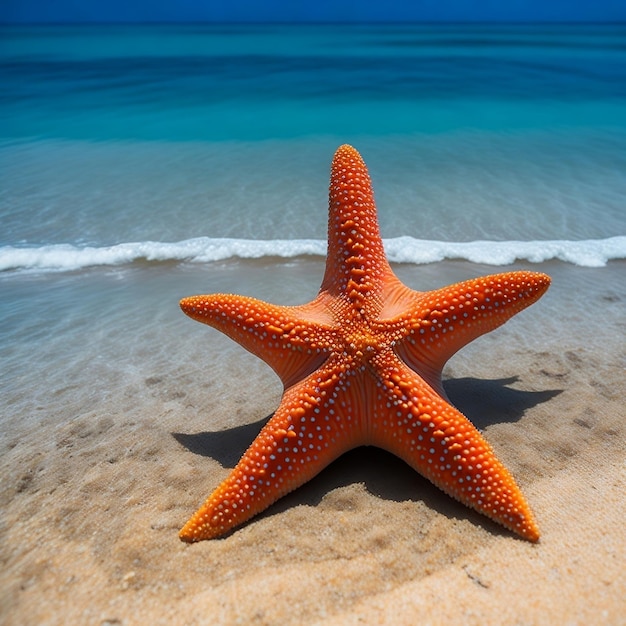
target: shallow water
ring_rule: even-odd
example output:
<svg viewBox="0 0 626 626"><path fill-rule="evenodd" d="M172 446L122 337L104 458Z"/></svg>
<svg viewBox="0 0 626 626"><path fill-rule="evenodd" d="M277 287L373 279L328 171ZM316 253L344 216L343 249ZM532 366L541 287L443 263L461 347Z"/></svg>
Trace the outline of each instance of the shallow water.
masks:
<svg viewBox="0 0 626 626"><path fill-rule="evenodd" d="M95 410L106 413L108 406L140 412L151 404L156 389L162 401L172 400L182 414L195 412L199 406L222 407L226 414L243 397L250 422L265 417L276 407L281 389L280 382L267 366L220 333L187 318L178 307L178 298L199 293L235 292L283 304L301 304L315 297L323 274L323 262L301 259L289 262L259 261L228 262L207 266L164 264L128 269L94 269L74 274L33 275L17 280L0 279L3 298L0 338L3 348L2 396L4 433L8 436L38 424L50 426ZM521 351L556 351L579 350L582 340L588 349L613 353L613 360L626 353L614 335L625 322L622 291L623 260L598 269L587 269L556 262L538 266L553 276L553 284L547 295L500 330L472 344L451 361L452 373L472 371L475 377L494 368L487 347L497 340L510 343L511 360ZM493 267L450 261L426 266L395 265L399 277L412 288L427 290L494 271ZM246 379L246 389L241 389L240 379ZM532 264L514 267L536 269Z"/></svg>

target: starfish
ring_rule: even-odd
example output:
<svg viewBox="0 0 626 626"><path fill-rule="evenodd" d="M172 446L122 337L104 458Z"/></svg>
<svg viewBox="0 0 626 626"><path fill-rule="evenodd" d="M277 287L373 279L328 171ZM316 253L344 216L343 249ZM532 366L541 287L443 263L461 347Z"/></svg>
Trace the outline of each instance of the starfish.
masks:
<svg viewBox="0 0 626 626"><path fill-rule="evenodd" d="M378 446L398 456L446 493L530 541L539 540L539 530L527 502L512 477L476 428L449 402L441 382L441 370L448 359L470 341L495 328L537 300L549 287L550 277L539 272L515 271L473 279L429 292L414 291L403 284L392 271L384 252L369 173L358 151L345 144L336 151L332 164L329 197L328 249L325 272L318 296L310 303L297 306L278 306L248 297L220 294L191 296L180 301L181 309L188 315L223 332L271 366L285 385L280 405L232 471L180 531L180 539L189 542L218 537L267 508L279 498L308 481L341 454L360 445Z"/></svg>

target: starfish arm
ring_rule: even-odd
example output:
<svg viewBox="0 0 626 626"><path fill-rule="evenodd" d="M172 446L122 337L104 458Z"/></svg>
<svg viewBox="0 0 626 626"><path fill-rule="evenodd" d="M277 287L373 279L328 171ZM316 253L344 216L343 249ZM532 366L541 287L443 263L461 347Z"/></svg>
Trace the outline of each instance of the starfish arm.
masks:
<svg viewBox="0 0 626 626"><path fill-rule="evenodd" d="M388 416L374 431L373 444L384 448L403 459L412 467L449 495L530 541L539 540L539 531L530 508L512 476L495 455L491 447L466 417L435 392L430 386L411 370L392 356L384 366L381 376L386 395L379 411Z"/></svg>
<svg viewBox="0 0 626 626"><path fill-rule="evenodd" d="M408 334L405 340L398 342L395 350L401 359L440 391L441 370L451 356L474 339L500 326L514 315L532 304L544 294L550 283L550 278L542 273L526 271L516 271L473 279L430 292L413 292L413 302L396 322L405 328Z"/></svg>
<svg viewBox="0 0 626 626"><path fill-rule="evenodd" d="M274 305L249 297L220 294L186 297L179 302L182 310L192 318L216 328L265 361L279 376L286 388L308 375L326 360L328 343L332 333L330 318L324 311L322 304L315 301L309 305L295 306L284 306Z"/></svg>
<svg viewBox="0 0 626 626"><path fill-rule="evenodd" d="M361 441L357 420L350 420L338 399L346 383L345 378L333 365L327 365L285 392L278 409L253 442L236 466L180 531L179 535L182 540L192 542L219 536L264 510L281 497L309 480L345 451L359 445Z"/></svg>
<svg viewBox="0 0 626 626"><path fill-rule="evenodd" d="M329 197L328 246L326 268L321 290L335 296L342 295L360 307L380 306L377 296L386 277L393 274L386 258L380 233L377 214L370 177L366 165L358 152L350 145L343 145L336 151L332 164Z"/></svg>

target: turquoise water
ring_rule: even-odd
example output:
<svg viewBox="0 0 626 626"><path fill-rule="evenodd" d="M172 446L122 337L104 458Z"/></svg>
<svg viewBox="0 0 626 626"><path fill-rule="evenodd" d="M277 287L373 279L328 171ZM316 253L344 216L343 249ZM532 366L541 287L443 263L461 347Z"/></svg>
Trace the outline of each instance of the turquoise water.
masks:
<svg viewBox="0 0 626 626"><path fill-rule="evenodd" d="M4 85L0 97L0 246L39 247L47 244L103 247L129 242L180 242L195 238L324 240L327 179L331 156L340 143L353 143L363 154L374 178L384 236L451 242L572 240L604 239L624 234L623 200L626 191L626 26L461 27L389 26L379 27L191 26L95 27L2 28L0 39L0 71ZM3 247L0 269L18 269L26 265ZM615 257L600 250L599 263Z"/></svg>
<svg viewBox="0 0 626 626"><path fill-rule="evenodd" d="M623 129L626 92L626 29L622 26L510 26L387 26L331 27L245 26L3 28L2 33L3 78L2 135L14 138L32 137L97 141L251 141L337 134L349 140L359 136L455 131L462 127L493 131L599 125Z"/></svg>
<svg viewBox="0 0 626 626"><path fill-rule="evenodd" d="M486 266L556 268L585 277L593 266L597 283L626 257L626 26L416 26L313 27L266 26L0 27L0 341L3 348L1 410L7 421L63 419L123 394L130 380L174 374L186 350L193 350L186 320L177 309L178 298L200 291L240 291L286 302L302 302L316 294L324 251L329 165L336 146L349 142L362 152L373 178L382 229L391 258L428 287L490 270Z"/></svg>

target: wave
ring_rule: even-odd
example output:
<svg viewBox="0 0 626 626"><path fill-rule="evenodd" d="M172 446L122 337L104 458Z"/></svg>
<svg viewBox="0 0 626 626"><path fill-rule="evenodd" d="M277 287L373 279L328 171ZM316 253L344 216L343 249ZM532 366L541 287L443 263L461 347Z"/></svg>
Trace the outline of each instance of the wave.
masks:
<svg viewBox="0 0 626 626"><path fill-rule="evenodd" d="M234 258L253 259L277 257L290 258L301 256L326 256L326 240L256 240L202 237L176 242L133 242L101 247L81 247L69 244L60 244L26 247L0 246L0 271L72 271L93 266L119 266L142 261L153 262L176 261L180 262L207 263ZM626 258L626 236L618 236L605 239L573 241L561 240L535 241L490 241L450 242L422 240L405 236L383 240L390 262L417 264L433 263L448 259L458 259L476 263L494 265L508 265L521 260L537 263L555 259L585 267L603 267L608 261Z"/></svg>

